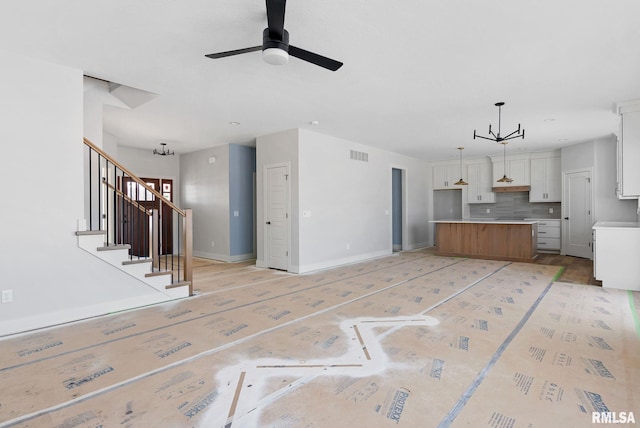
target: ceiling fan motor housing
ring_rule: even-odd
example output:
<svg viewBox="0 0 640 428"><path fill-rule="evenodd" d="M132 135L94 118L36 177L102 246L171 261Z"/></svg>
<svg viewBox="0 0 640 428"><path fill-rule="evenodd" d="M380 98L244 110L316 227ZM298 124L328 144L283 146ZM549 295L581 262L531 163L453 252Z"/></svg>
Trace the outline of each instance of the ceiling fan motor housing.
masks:
<svg viewBox="0 0 640 428"><path fill-rule="evenodd" d="M289 56L288 52L289 44L289 34L287 30L283 30L282 40L275 39L270 36L269 28L265 28L263 32L263 46L262 48L264 61L273 65L283 65L287 63Z"/></svg>

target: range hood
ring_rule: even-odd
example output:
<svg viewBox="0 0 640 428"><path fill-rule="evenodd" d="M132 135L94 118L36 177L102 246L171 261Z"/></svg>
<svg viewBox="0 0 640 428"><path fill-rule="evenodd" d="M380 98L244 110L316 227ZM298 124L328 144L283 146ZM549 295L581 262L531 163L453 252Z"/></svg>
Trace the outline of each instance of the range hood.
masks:
<svg viewBox="0 0 640 428"><path fill-rule="evenodd" d="M508 186L494 187L493 186L492 191L497 193L516 192L529 192L530 190L530 186L526 185L524 186Z"/></svg>

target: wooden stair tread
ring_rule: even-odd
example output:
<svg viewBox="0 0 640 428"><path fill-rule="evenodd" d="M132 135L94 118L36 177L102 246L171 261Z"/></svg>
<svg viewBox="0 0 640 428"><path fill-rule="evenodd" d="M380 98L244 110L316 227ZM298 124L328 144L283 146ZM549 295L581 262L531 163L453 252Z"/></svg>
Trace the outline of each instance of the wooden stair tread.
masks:
<svg viewBox="0 0 640 428"><path fill-rule="evenodd" d="M166 286L165 289L169 289L181 287L186 286L190 286L192 282L188 281L182 281L177 283L171 284Z"/></svg>
<svg viewBox="0 0 640 428"><path fill-rule="evenodd" d="M146 263L150 263L154 260L150 258L147 259L141 259L127 260L122 262L123 265L129 265Z"/></svg>
<svg viewBox="0 0 640 428"><path fill-rule="evenodd" d="M102 230L87 230L83 231L76 231L75 234L77 236L99 235L106 235L106 231Z"/></svg>
<svg viewBox="0 0 640 428"><path fill-rule="evenodd" d="M166 275L172 275L174 271L170 270L164 270L162 271L158 271L150 272L145 274L145 277L150 277Z"/></svg>
<svg viewBox="0 0 640 428"><path fill-rule="evenodd" d="M110 251L114 250L131 249L131 245L127 244L120 244L116 245L111 245L100 247L97 248L97 251Z"/></svg>

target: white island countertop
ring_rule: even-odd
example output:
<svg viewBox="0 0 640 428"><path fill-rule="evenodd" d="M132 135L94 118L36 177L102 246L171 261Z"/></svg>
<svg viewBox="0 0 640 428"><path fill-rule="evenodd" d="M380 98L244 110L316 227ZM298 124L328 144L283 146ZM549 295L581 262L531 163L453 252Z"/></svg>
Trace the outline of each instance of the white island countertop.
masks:
<svg viewBox="0 0 640 428"><path fill-rule="evenodd" d="M539 222L536 220L522 220L496 219L447 219L443 220L431 220L430 223L453 223L476 224L511 224L524 225L535 224Z"/></svg>
<svg viewBox="0 0 640 428"><path fill-rule="evenodd" d="M608 221L600 221L593 224L593 229L640 229L640 222L630 222Z"/></svg>

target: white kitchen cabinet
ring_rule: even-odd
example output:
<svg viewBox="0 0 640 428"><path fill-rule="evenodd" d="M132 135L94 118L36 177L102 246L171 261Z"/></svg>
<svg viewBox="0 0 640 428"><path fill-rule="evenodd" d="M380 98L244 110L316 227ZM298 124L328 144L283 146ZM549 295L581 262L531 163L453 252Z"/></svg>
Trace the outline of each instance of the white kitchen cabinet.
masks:
<svg viewBox="0 0 640 428"><path fill-rule="evenodd" d="M503 155L495 155L491 156L493 172L493 178L492 187L530 186L530 158L528 152L527 154L507 155L506 158L506 163ZM500 179L505 175L513 180L511 183L497 182ZM506 173L505 170L505 163L506 165Z"/></svg>
<svg viewBox="0 0 640 428"><path fill-rule="evenodd" d="M532 158L530 162L530 172L531 186L529 194L529 202L561 202L561 163L560 156L554 155L546 157L540 157Z"/></svg>
<svg viewBox="0 0 640 428"><path fill-rule="evenodd" d="M543 251L560 251L561 247L561 219L538 219L538 234L537 249ZM533 220L532 218L527 220Z"/></svg>
<svg viewBox="0 0 640 428"><path fill-rule="evenodd" d="M495 194L492 190L493 185L492 180L492 167L490 162L485 162L483 163L473 163L468 165L467 170L468 182L467 203L471 204L488 203L495 203Z"/></svg>
<svg viewBox="0 0 640 428"><path fill-rule="evenodd" d="M461 178L460 176L463 171L460 171L460 163L454 164L437 165L433 166L433 189L444 189L459 188L462 186L456 186L455 183Z"/></svg>
<svg viewBox="0 0 640 428"><path fill-rule="evenodd" d="M640 166L638 161L640 160L640 111L625 111L631 109L638 109L640 106L637 105L626 109L621 108L621 134L618 140L617 152L618 160L617 170L618 176L617 195L619 199L635 199L640 197Z"/></svg>
<svg viewBox="0 0 640 428"><path fill-rule="evenodd" d="M593 226L594 242L594 277L601 281L604 288L613 288L640 291L640 234L640 222L598 222Z"/></svg>

